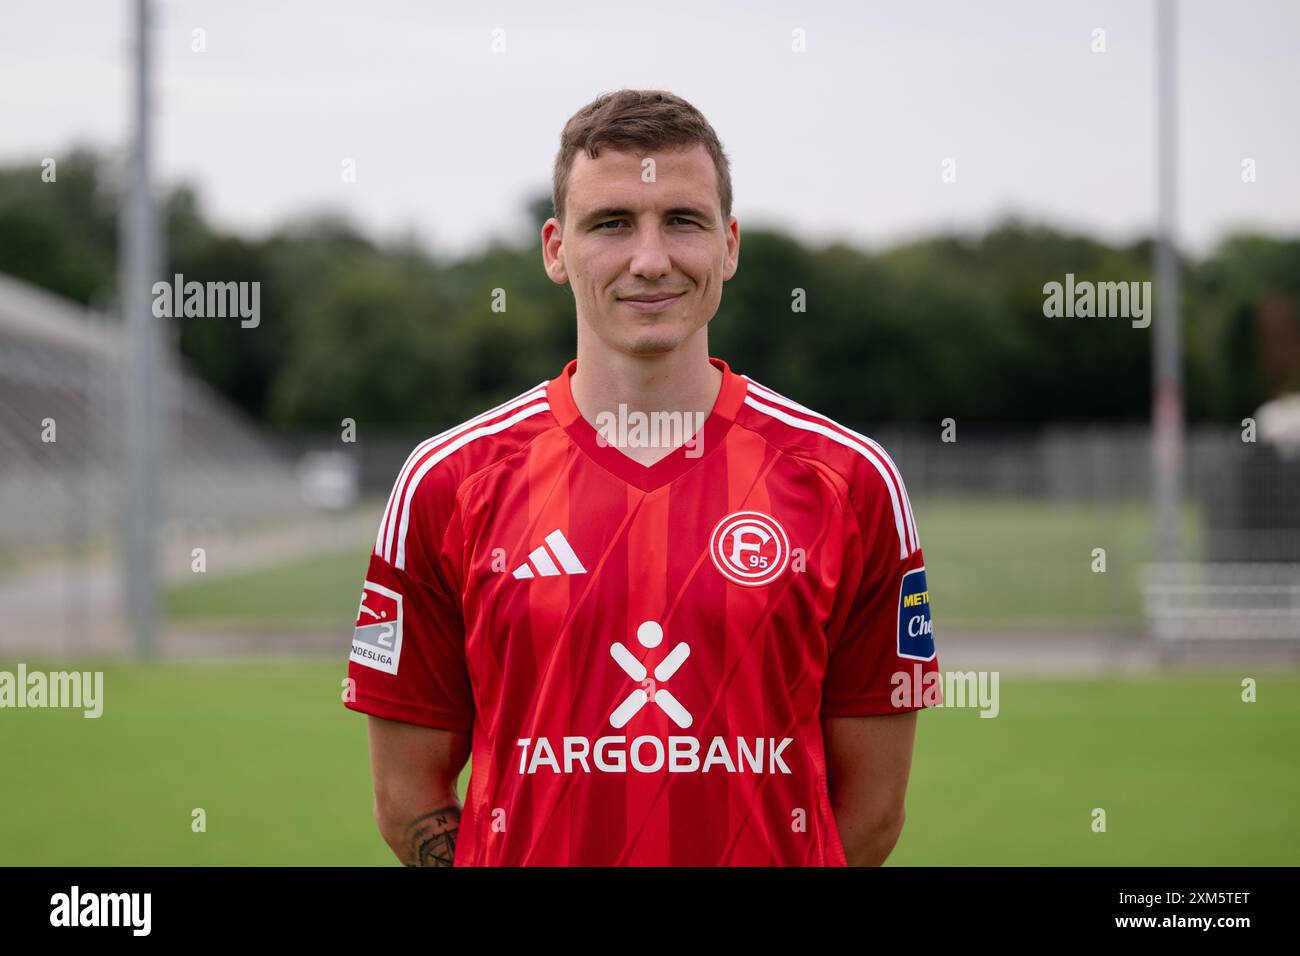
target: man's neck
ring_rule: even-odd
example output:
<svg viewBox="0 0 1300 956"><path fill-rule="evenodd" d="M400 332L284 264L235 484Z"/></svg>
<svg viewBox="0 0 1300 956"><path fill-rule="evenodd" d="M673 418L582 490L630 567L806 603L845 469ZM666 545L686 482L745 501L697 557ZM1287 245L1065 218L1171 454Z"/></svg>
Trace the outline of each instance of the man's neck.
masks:
<svg viewBox="0 0 1300 956"><path fill-rule="evenodd" d="M691 415L693 420L703 422L712 410L722 385L723 373L709 362L706 330L702 329L673 352L646 356L633 356L609 349L599 342L587 342L579 335L577 366L570 383L574 403L584 418L596 428L598 415L605 413L619 414L621 404L627 413L681 412ZM671 453L672 447L646 448L626 447L619 450L645 466Z"/></svg>

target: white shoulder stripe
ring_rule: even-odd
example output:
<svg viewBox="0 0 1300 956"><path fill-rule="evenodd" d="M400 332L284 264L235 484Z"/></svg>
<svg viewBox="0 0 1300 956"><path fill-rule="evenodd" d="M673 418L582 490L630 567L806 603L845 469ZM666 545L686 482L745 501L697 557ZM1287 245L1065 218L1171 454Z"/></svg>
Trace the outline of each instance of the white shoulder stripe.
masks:
<svg viewBox="0 0 1300 956"><path fill-rule="evenodd" d="M920 546L919 535L906 486L897 467L884 448L870 438L827 417L787 398L748 377L744 376L756 393L761 397L780 405L797 410L821 421L832 425L863 443L879 456L894 479L903 501L907 529L910 537L910 550L917 550Z"/></svg>
<svg viewBox="0 0 1300 956"><path fill-rule="evenodd" d="M518 396L421 442L412 452L404 464L392 489L378 531L374 553L389 560L396 526L396 503L409 476L419 460L442 442L462 431L481 423L494 416L508 412L528 402L545 396L545 381Z"/></svg>
<svg viewBox="0 0 1300 956"><path fill-rule="evenodd" d="M900 549L900 559L906 558L915 549L910 546L908 529L905 523L902 502L882 462L863 445L816 421L811 421L788 414L775 407L765 404L748 395L744 401L749 406L794 427L821 434L842 445L858 452L875 467L889 492Z"/></svg>
<svg viewBox="0 0 1300 956"><path fill-rule="evenodd" d="M788 424L794 427L821 434L844 446L859 452L874 466L889 491L900 548L900 559L908 557L912 550L909 546L909 540L899 496L882 463L863 446L851 439L818 422L810 421L790 415L775 407L763 404L750 396L746 396L745 404Z"/></svg>
<svg viewBox="0 0 1300 956"><path fill-rule="evenodd" d="M506 419L465 432L444 445L426 460L415 472L402 499L400 522L397 532L394 566L399 569L405 569L405 543L408 527L411 502L422 478L436 465L455 451L480 438L500 432L531 416L550 408L549 403L543 400L520 410Z"/></svg>
<svg viewBox="0 0 1300 956"><path fill-rule="evenodd" d="M421 458L441 442L462 431L495 416L509 411L545 394L543 382L517 397L444 431L420 443L407 458L390 493L376 541L375 553L390 561L396 523L396 504L411 472Z"/></svg>

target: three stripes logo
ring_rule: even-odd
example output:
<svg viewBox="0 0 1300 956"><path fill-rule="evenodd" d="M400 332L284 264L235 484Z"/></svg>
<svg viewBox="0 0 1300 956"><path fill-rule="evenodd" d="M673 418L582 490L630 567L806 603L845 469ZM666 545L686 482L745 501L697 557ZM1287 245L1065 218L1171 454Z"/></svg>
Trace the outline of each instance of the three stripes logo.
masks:
<svg viewBox="0 0 1300 956"><path fill-rule="evenodd" d="M527 560L512 572L514 578L520 580L531 579L538 576L545 577L567 575L585 574L586 570L561 531L556 529L545 537L543 545L539 546L530 553Z"/></svg>

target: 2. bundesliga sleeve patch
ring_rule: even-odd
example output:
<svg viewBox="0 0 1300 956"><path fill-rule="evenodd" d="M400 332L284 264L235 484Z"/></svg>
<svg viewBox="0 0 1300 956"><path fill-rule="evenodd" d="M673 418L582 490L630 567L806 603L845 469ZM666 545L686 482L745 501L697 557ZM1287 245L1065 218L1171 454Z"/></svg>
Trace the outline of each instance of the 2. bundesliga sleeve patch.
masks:
<svg viewBox="0 0 1300 956"><path fill-rule="evenodd" d="M350 660L361 665L391 674L397 675L402 641L402 594L366 579L364 585L351 647Z"/></svg>
<svg viewBox="0 0 1300 956"><path fill-rule="evenodd" d="M907 572L903 577L900 590L898 621L898 655L903 658L924 661L934 660L935 648L929 598L924 567Z"/></svg>

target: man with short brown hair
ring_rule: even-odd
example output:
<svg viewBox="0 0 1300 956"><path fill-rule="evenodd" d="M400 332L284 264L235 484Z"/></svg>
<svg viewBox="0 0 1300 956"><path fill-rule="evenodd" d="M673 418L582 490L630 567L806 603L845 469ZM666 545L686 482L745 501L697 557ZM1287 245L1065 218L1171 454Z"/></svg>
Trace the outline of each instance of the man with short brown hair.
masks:
<svg viewBox="0 0 1300 956"><path fill-rule="evenodd" d="M554 175L555 214L541 229L543 261L549 277L574 289L578 355L557 377L417 446L396 478L370 560L349 663L357 693L347 706L368 714L379 829L400 859L411 865L871 865L884 861L901 832L919 699L894 695L897 679L937 672L923 555L906 488L895 465L877 443L743 376L708 352L707 327L738 264L740 240L726 156L711 126L691 104L663 91L621 90L590 103L566 123ZM462 809L455 782L472 751L472 773Z"/></svg>

